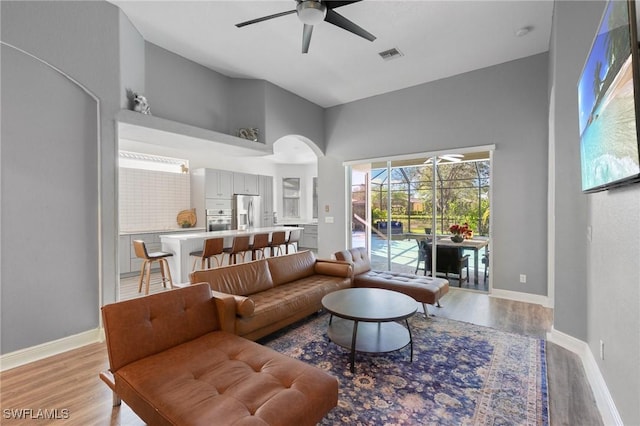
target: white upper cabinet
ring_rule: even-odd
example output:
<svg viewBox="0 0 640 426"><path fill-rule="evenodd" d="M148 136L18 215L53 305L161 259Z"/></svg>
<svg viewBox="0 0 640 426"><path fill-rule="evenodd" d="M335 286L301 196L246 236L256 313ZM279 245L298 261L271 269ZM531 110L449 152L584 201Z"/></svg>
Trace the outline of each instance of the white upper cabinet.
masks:
<svg viewBox="0 0 640 426"><path fill-rule="evenodd" d="M258 175L249 174L243 173L233 173L233 189L235 194L259 195Z"/></svg>
<svg viewBox="0 0 640 426"><path fill-rule="evenodd" d="M234 173L229 171L206 169L205 178L205 198L220 198L229 199L233 197L234 191Z"/></svg>

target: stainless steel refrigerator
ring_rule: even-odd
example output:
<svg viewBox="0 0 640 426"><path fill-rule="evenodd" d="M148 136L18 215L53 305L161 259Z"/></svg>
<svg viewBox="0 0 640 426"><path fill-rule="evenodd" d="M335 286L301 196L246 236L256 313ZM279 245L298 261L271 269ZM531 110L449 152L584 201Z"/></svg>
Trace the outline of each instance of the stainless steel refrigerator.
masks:
<svg viewBox="0 0 640 426"><path fill-rule="evenodd" d="M260 196L256 195L243 195L235 194L234 199L232 216L233 220L233 229L242 230L261 227L261 213Z"/></svg>

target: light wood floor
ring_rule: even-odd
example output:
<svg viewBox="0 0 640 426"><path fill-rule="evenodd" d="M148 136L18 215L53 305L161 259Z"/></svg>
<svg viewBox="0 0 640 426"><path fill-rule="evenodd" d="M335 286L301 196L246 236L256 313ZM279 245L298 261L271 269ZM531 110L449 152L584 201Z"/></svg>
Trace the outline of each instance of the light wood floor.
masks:
<svg viewBox="0 0 640 426"><path fill-rule="evenodd" d="M6 419L7 409L59 410L68 409L69 419L50 422L38 420L37 424L100 425L143 425L142 421L124 404L120 407L111 408L111 391L98 379L98 373L108 367L107 353L103 343L97 343L53 357L0 373L0 406L3 425L31 425L35 420ZM453 289L442 300L442 308L429 307L431 314L540 338L544 338L552 323L552 310L535 305L501 299L492 298L485 294L466 290ZM580 361L577 356L549 342L547 346L547 355L550 403L550 420L552 425L601 425L602 423ZM124 290L133 296L137 296L137 277L123 281L125 286L134 286L134 291ZM152 292L163 291L161 284L152 285Z"/></svg>

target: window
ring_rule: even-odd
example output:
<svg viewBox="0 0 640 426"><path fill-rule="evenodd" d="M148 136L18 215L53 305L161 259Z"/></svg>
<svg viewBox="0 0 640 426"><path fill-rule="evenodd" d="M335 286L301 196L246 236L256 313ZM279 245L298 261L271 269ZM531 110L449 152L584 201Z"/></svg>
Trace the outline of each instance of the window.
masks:
<svg viewBox="0 0 640 426"><path fill-rule="evenodd" d="M188 173L189 167L189 160L133 152L123 151L119 151L119 167L124 168L145 170L184 174Z"/></svg>
<svg viewBox="0 0 640 426"><path fill-rule="evenodd" d="M288 218L300 218L300 213L299 207L300 203L300 178L283 178L283 217Z"/></svg>

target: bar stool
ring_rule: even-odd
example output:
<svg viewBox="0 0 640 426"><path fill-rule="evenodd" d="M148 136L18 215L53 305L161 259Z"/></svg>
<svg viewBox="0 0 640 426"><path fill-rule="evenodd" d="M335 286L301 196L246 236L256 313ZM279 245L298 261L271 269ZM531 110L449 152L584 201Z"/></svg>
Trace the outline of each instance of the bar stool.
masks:
<svg viewBox="0 0 640 426"><path fill-rule="evenodd" d="M257 252L261 253L261 258L265 258L264 249L269 246L269 233L263 233L261 234L257 234L253 236L253 243L249 247L249 249L252 253L252 260L257 260L256 254Z"/></svg>
<svg viewBox="0 0 640 426"><path fill-rule="evenodd" d="M173 288L173 284L169 267L166 258L174 255L168 252L156 252L148 253L144 241L140 240L133 240L133 244L136 256L144 260L141 269L139 281L139 294L142 290L143 278L146 271L146 287L145 294L148 295L150 287L150 281L151 267L153 262L156 261L159 263L163 286L166 288L166 282L170 282L170 288Z"/></svg>
<svg viewBox="0 0 640 426"><path fill-rule="evenodd" d="M243 235L241 236L235 236L233 240L232 247L228 248L224 248L223 252L229 256L228 265L237 264L237 255L240 254L244 263L245 252L249 251L249 245L250 235Z"/></svg>
<svg viewBox="0 0 640 426"><path fill-rule="evenodd" d="M207 264L207 268L211 268L211 258L213 258L217 267L220 267L220 262L216 256L222 254L223 254L224 244L224 238L212 238L204 240L203 249L199 251L190 252L190 256L200 258L201 262L200 270L205 268L205 260ZM196 268L196 264L198 259L195 259L193 265L192 269L195 270Z"/></svg>
<svg viewBox="0 0 640 426"><path fill-rule="evenodd" d="M275 256L275 252L277 251L279 255L283 255L282 249L282 245L286 244L286 235L285 231L272 232L271 241L269 245L271 249L271 257Z"/></svg>
<svg viewBox="0 0 640 426"><path fill-rule="evenodd" d="M299 242L302 232L301 230L293 230L289 232L288 240L287 238L285 249L286 254L289 254L289 246L291 246L296 249L295 250L294 252L298 251Z"/></svg>

